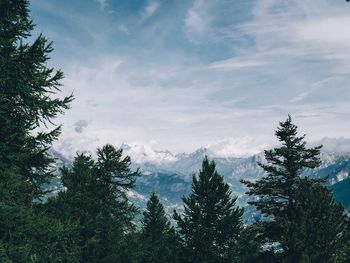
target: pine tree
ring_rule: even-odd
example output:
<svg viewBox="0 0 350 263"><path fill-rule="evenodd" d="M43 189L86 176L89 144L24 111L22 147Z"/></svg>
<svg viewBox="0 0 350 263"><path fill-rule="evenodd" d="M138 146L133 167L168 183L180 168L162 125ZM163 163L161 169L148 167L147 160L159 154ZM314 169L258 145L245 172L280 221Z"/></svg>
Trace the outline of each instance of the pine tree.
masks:
<svg viewBox="0 0 350 263"><path fill-rule="evenodd" d="M284 255L285 261L294 262L313 262L317 263L340 262L347 262L342 260L342 255L343 251L346 247L347 242L346 229L346 223L343 206L336 203L330 191L325 187L307 178L302 178L295 195L295 207L291 218L281 218L280 221L284 227L284 231L291 234L292 244L290 248L290 254Z"/></svg>
<svg viewBox="0 0 350 263"><path fill-rule="evenodd" d="M39 198L42 193L42 184L48 182L51 173L49 165L54 160L48 155L47 150L60 133L60 125L50 131L35 131L44 125L52 124L53 118L67 108L72 99L71 96L60 99L53 97L59 91L60 81L63 76L61 71L54 72L53 68L47 68L46 64L53 49L52 43L40 34L31 45L27 40L30 36L34 26L28 14L28 1L22 0L2 0L0 4L0 117L1 124L0 129L0 150L0 171L1 181L5 182L1 190L1 200L12 203L23 203L30 204L35 198Z"/></svg>
<svg viewBox="0 0 350 263"><path fill-rule="evenodd" d="M236 207L236 197L232 197L232 193L228 184L224 182L223 178L216 170L216 165L212 160L210 163L206 156L202 163L202 167L198 176L193 176L192 185L192 193L187 197L183 197L184 207L183 215L178 214L175 210L174 218L177 222L180 235L184 243L187 261L192 263L231 262L236 259L237 253L234 252L237 247L237 243L242 227L242 219L243 209Z"/></svg>
<svg viewBox="0 0 350 263"><path fill-rule="evenodd" d="M261 242L260 237L260 233L256 230L254 226L250 225L245 225L243 229L241 231L238 239L237 248L234 252L233 250L232 253L235 253L234 257L237 258L236 262L243 263L249 263L254 262L258 263L261 262L259 258L262 252ZM273 262L270 257L269 262Z"/></svg>
<svg viewBox="0 0 350 263"><path fill-rule="evenodd" d="M305 179L301 178L301 173L306 169L312 169L318 167L321 162L319 157L321 146L313 148L307 148L304 139L305 135L298 137L297 126L293 124L290 115L287 120L281 123L276 132L276 136L282 144L281 147L265 151L266 164L258 163L266 171L267 175L255 182L243 181L249 188L248 194L259 197L248 203L256 206L261 213L266 216L265 221L259 223L262 228L262 232L268 243L272 244L277 241L280 245L282 250L282 257L284 262L318 262L313 260L319 252L308 248L310 239L313 235L312 228L316 222L333 225L336 229L341 228L342 213L339 207L335 205L329 193L320 185L325 179ZM338 243L338 238L332 239L324 229L320 229L317 233L320 237L314 237L313 244L320 244L317 238L326 239L330 242ZM329 208L329 214L321 214L327 210ZM327 249L332 250L329 243ZM321 206L321 201L327 209ZM322 212L315 208L324 209Z"/></svg>
<svg viewBox="0 0 350 263"><path fill-rule="evenodd" d="M346 219L346 241L344 245L344 250L343 248L342 255L340 257L343 262L350 262L350 215L348 210L347 213L345 217Z"/></svg>
<svg viewBox="0 0 350 263"><path fill-rule="evenodd" d="M121 149L117 150L111 145L107 145L97 151L97 160L95 160L89 155L81 154L76 157L72 168L62 167L62 183L66 190L59 193L58 196L49 200L49 205L51 208L51 213L62 220L75 222L77 231L76 242L78 246L79 254L79 262L117 262L123 254L122 250L125 242L124 237L135 229L132 220L136 211L135 207L129 203L125 192L129 190L135 185L135 178L140 175L138 170L134 172L130 169L130 157L123 157L123 152Z"/></svg>
<svg viewBox="0 0 350 263"><path fill-rule="evenodd" d="M48 154L47 150L60 133L60 126L53 125L53 119L64 110L68 108L73 96L60 99L55 96L59 89L62 73L46 66L53 45L41 34L30 43L31 33L35 27L29 16L28 0L1 0L0 5L0 128L0 179L1 183L0 194L0 255L2 261L15 262L40 262L42 255L40 248L33 245L33 240L39 240L45 235L37 225L49 221L36 212L36 205L44 193L42 184L48 182L52 172L50 166L53 160ZM46 240L41 245L49 246L54 244L55 235L51 240ZM47 226L48 228L60 225L58 221ZM46 125L56 126L53 130L47 131ZM50 228L53 232L59 229ZM52 262L56 262L52 257Z"/></svg>
<svg viewBox="0 0 350 263"><path fill-rule="evenodd" d="M177 256L176 252L177 246L176 238L174 230L171 226L165 214L164 207L160 202L158 196L154 193L152 193L148 202L147 203L147 208L143 215L142 227L141 234L141 238L143 245L143 254L141 262L144 263L160 263L177 262Z"/></svg>

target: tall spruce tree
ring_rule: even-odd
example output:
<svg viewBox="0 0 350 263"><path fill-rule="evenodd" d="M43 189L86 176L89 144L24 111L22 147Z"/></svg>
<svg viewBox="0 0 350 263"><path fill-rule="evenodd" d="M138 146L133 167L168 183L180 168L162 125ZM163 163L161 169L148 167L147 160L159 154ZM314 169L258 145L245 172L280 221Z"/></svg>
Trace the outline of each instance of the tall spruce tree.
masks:
<svg viewBox="0 0 350 263"><path fill-rule="evenodd" d="M123 157L123 153L122 149L116 150L112 145L107 145L97 151L97 160L95 160L89 155L81 154L76 157L72 168L62 167L62 183L66 190L59 193L58 196L49 200L49 204L52 214L65 221L73 221L76 226L76 242L78 246L79 254L78 262L125 262L124 247L127 242L125 238L134 228L132 220L137 209L128 202L126 192L134 186L136 178L139 174L139 171L131 171L130 166L131 162L129 157Z"/></svg>
<svg viewBox="0 0 350 263"><path fill-rule="evenodd" d="M60 81L63 76L62 72L47 67L49 55L53 49L52 44L44 36L40 35L31 42L30 38L34 25L29 15L28 0L0 0L0 7L0 139L0 179L1 183L0 194L0 257L2 262L37 262L44 261L42 252L46 250L34 245L34 241L45 239L41 245L50 246L52 240L60 235L53 235L49 241L48 237L49 233L45 233L37 225L49 221L36 212L34 200L38 201L44 193L42 184L48 182L52 173L50 166L53 160L46 151L58 136L61 130L59 126L49 131L45 129L47 124L53 125L53 119L64 110L68 108L73 96L60 99L54 95L59 91ZM61 229L60 222L53 222L46 227L56 226ZM55 262L51 255L45 255L51 258L51 262Z"/></svg>
<svg viewBox="0 0 350 263"><path fill-rule="evenodd" d="M307 178L302 178L300 184L295 194L295 207L291 218L284 217L279 220L285 232L291 234L292 243L289 250L289 254L284 255L285 261L292 262L313 262L318 263L341 262L345 262L343 256L343 252L347 245L346 221L343 206L336 203L330 191L325 187Z"/></svg>
<svg viewBox="0 0 350 263"><path fill-rule="evenodd" d="M1 189L1 200L11 203L21 203L31 204L33 200L42 194L42 184L48 182L51 173L49 165L54 160L48 155L47 150L60 133L60 125L50 131L36 131L44 125L52 124L53 118L67 108L73 97L71 96L60 99L53 96L59 91L60 81L63 77L62 72L46 67L49 56L53 49L52 43L40 34L31 44L27 40L31 35L34 25L29 16L28 1L24 0L1 0L0 5L0 109L0 138L0 174L3 185Z"/></svg>
<svg viewBox="0 0 350 263"><path fill-rule="evenodd" d="M281 123L276 132L276 136L282 144L281 147L265 151L266 164L258 163L268 174L255 182L243 181L250 190L246 193L259 197L248 203L256 206L261 213L266 216L266 220L258 223L262 227L262 231L268 243L279 242L283 252L281 257L284 262L319 262L314 260L321 252L308 248L311 238L315 249L326 236L329 242L327 248L321 248L331 251L330 243L338 243L338 238L333 239L326 233L327 229L319 229L315 238L311 232L316 223L329 223L335 228L334 231L340 234L342 230L338 231L342 226L342 214L340 208L334 204L329 193L320 185L325 179L310 179L306 180L301 178L301 173L306 169L312 169L318 167L321 162L319 155L321 146L313 148L307 148L306 143L304 139L305 135L298 136L297 126L293 124L290 115L287 120ZM317 210L315 206L322 207L323 210ZM328 209L329 213L322 214Z"/></svg>
<svg viewBox="0 0 350 263"><path fill-rule="evenodd" d="M142 263L159 263L178 262L176 235L174 230L167 218L165 214L164 207L160 202L158 196L154 193L152 193L148 202L147 203L147 208L143 215L142 227L141 234L141 239L143 244Z"/></svg>
<svg viewBox="0 0 350 263"><path fill-rule="evenodd" d="M234 262L237 258L239 253L233 252L237 249L237 242L243 225L241 217L243 213L243 209L236 207L236 197L233 197L229 185L225 183L223 177L216 170L216 166L213 160L210 162L206 156L202 162L202 167L198 176L193 176L192 185L192 193L187 197L183 197L184 207L183 215L178 214L175 210L174 218L177 222L179 232L184 244L186 251L185 251L187 262L196 263L204 263L219 262L217 263Z"/></svg>

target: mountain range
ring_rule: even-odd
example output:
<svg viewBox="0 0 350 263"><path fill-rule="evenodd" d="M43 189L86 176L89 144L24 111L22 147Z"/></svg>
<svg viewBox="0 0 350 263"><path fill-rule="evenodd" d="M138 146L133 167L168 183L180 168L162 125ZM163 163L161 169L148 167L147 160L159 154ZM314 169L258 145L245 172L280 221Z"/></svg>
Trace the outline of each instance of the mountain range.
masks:
<svg viewBox="0 0 350 263"><path fill-rule="evenodd" d="M264 154L260 153L249 156L237 157L227 157L217 156L212 150L205 148L201 148L191 153L172 154L170 151L154 151L142 146L135 146L122 143L121 147L124 151L125 155L131 156L133 169L139 168L142 175L137 181L136 188L128 192L129 197L132 201L137 203L141 208L145 207L148 197L153 191L157 193L164 204L168 213L171 214L174 209L182 209L182 197L190 193L192 175L198 172L201 166L202 160L206 156L215 161L219 173L224 176L225 180L231 187L233 194L237 196L239 205L245 207L245 220L250 221L259 216L252 207L247 206L248 197L245 193L247 189L240 182L241 179L250 180L255 180L260 178L266 173L259 167L258 162L265 163ZM321 155L322 164L318 169L304 171L303 175L315 178L320 178L327 177L326 185L330 188L333 193L336 200L344 205L348 209L350 209L350 153L335 153L323 152ZM72 161L56 151L52 150L53 155L57 158L57 166L70 165ZM52 186L56 191L60 190L59 176L54 179Z"/></svg>

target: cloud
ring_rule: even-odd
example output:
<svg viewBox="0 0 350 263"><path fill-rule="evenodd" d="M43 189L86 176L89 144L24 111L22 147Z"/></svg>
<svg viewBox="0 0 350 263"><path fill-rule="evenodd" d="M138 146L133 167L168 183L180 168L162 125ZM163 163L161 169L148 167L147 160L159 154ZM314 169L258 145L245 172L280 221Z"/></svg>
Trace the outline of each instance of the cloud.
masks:
<svg viewBox="0 0 350 263"><path fill-rule="evenodd" d="M318 44L334 46L335 44L339 48L350 48L350 38L349 34L346 34L350 25L350 18L344 14L344 15L335 17L331 16L327 17L327 16L310 20L305 24L300 22L296 23L296 35L299 41L303 41Z"/></svg>
<svg viewBox="0 0 350 263"><path fill-rule="evenodd" d="M312 144L317 145L323 145L322 150L322 151L326 152L345 153L350 153L350 138L342 137L334 138L328 137L326 137Z"/></svg>
<svg viewBox="0 0 350 263"><path fill-rule="evenodd" d="M301 101L306 98L309 94L309 92L303 92L301 93L295 97L293 98L288 102L292 103L297 103Z"/></svg>
<svg viewBox="0 0 350 263"><path fill-rule="evenodd" d="M246 59L227 59L229 60L225 60L212 63L209 66L209 68L215 69L232 70L244 68L252 68L257 67L268 66L268 63L269 62L258 59L254 60Z"/></svg>
<svg viewBox="0 0 350 263"><path fill-rule="evenodd" d="M207 11L206 1L202 0L195 0L194 4L193 5L187 12L184 22L184 31L188 39L193 42L197 44L201 42L203 36L209 33L211 17Z"/></svg>
<svg viewBox="0 0 350 263"><path fill-rule="evenodd" d="M76 98L67 114L58 120L64 124L61 140L72 140L72 149L92 148L108 142L116 145L138 141L138 145L147 145L150 140L158 140L158 149L168 149L175 152L192 151L199 147L223 142L219 147L214 147L219 154L244 154L244 147L253 152L260 149L260 145L273 143L275 126L290 113L301 128L315 141L326 136L337 137L346 136L350 127L347 121L350 115L349 101L350 43L347 30L350 26L348 16L349 6L343 1L320 0L316 5L313 0L206 1L198 0L184 3L180 1L148 1L137 6L131 5L126 1L119 1L116 7L113 1L108 1L108 8L118 12L118 16L109 16L95 9L85 13L73 11L71 2L63 0L62 4L55 6L52 1L33 1L35 15L44 14L38 23L44 33L49 32L56 48L54 62L65 71L64 90L73 90ZM92 120L88 127L79 134L74 130L76 120ZM63 23L52 23L52 17L56 17ZM245 136L258 140L249 141Z"/></svg>
<svg viewBox="0 0 350 263"><path fill-rule="evenodd" d="M251 156L255 154L259 153L266 149L269 146L265 143L259 142L258 139L247 136L242 137L233 137L211 144L207 145L208 150L215 156L220 157L244 157Z"/></svg>
<svg viewBox="0 0 350 263"><path fill-rule="evenodd" d="M124 151L124 153L132 158L133 162L138 163L152 162L161 163L167 163L176 161L177 159L175 155L168 151L163 151L155 150L154 147L156 147L157 142L153 141L152 141L145 143L144 141L140 144L136 143L128 144L122 144L121 147Z"/></svg>
<svg viewBox="0 0 350 263"><path fill-rule="evenodd" d="M218 154L225 155L233 154L244 155L247 151L255 152L261 149L260 145L269 144L279 121L291 113L308 134L317 138L330 134L337 136L346 135L341 131L346 131L346 123L337 117L341 114L345 114L350 111L346 104L339 103L326 108L329 97L310 104L301 97L304 87L291 89L293 82L288 83L282 78L280 87L276 88L276 84L269 82L264 83L261 79L256 80L251 74L246 74L245 69L255 70L254 67L244 68L238 72L222 71L208 67L203 67L187 60L176 54L177 59L174 63L166 53L161 57L164 61L154 58L150 64L141 64L137 61L148 61L135 52L134 56L115 57L111 56L104 56L94 60L92 64L72 64L66 71L65 88L74 88L76 98L69 113L77 119L91 119L94 123L89 125L89 134L93 138L104 138L99 144L110 142L116 145L138 141L139 145L147 144L150 140L158 140L160 149L168 149L175 152L190 151L209 143L225 141L228 145L226 148L221 144L222 149L215 148ZM333 79L326 82L324 78L310 84L318 88L329 87ZM253 138L259 136L258 142L246 140L224 140L223 138L247 137ZM299 103L297 107L289 100L293 99ZM86 144L85 147L97 144Z"/></svg>
<svg viewBox="0 0 350 263"><path fill-rule="evenodd" d="M233 106L242 101L235 96L226 96L228 100L227 104L217 103L216 94L217 90L216 77L205 68L199 69L193 65L193 71L188 67L182 67L183 63L180 59L171 65L165 56L165 62L140 65L136 56L136 62L130 57L119 58L110 56L96 59L90 64L73 63L66 70L65 88L74 89L76 98L68 115L62 117L62 122L69 128L71 119L94 120L89 125L89 135L93 138L100 138L100 144L108 142L117 145L126 142L140 141L146 143L151 140L158 140L160 149L168 149L176 152L183 151L190 151L198 147L208 144L208 141L217 140L233 135L241 135L245 133L243 125L234 129L232 123L252 118L261 118L266 112L262 109L242 109L237 106ZM207 128L208 124L212 127L221 127L220 130ZM83 147L95 146L95 144L87 144ZM86 132L80 136L87 136ZM68 133L65 137L71 137Z"/></svg>
<svg viewBox="0 0 350 263"><path fill-rule="evenodd" d="M108 3L106 2L109 0L96 0L100 5L101 10L104 10L106 7Z"/></svg>
<svg viewBox="0 0 350 263"><path fill-rule="evenodd" d="M129 29L123 24L121 25L119 25L118 28L119 31L126 34L129 34Z"/></svg>
<svg viewBox="0 0 350 263"><path fill-rule="evenodd" d="M160 5L159 1L151 0L147 2L147 4L143 10L141 15L143 19L146 19L154 15L158 9Z"/></svg>
<svg viewBox="0 0 350 263"><path fill-rule="evenodd" d="M53 149L60 153L66 158L71 160L75 157L76 153L88 152L95 156L97 148L102 146L100 139L96 137L92 134L81 134L74 132L70 132L66 129L64 129L58 141L53 142Z"/></svg>
<svg viewBox="0 0 350 263"><path fill-rule="evenodd" d="M85 120L78 120L78 121L74 123L74 127L76 128L74 128L77 133L82 133L85 127L86 128L88 126L88 122Z"/></svg>
<svg viewBox="0 0 350 263"><path fill-rule="evenodd" d="M350 20L348 16L348 10L345 1L340 3L336 3L326 0L322 0L316 5L310 0L295 0L282 2L274 0L262 0L257 2L252 11L253 19L237 25L226 31L226 38L244 38L253 40L253 46L247 46L250 50L250 56L246 56L246 60L254 60L257 56L261 58L261 54L266 54L265 61L277 64L283 63L298 62L305 64L305 60L321 60L338 63L340 67L334 67L333 70L339 72L345 64L350 67L350 38L347 32L350 25ZM277 56L277 50L285 50Z"/></svg>

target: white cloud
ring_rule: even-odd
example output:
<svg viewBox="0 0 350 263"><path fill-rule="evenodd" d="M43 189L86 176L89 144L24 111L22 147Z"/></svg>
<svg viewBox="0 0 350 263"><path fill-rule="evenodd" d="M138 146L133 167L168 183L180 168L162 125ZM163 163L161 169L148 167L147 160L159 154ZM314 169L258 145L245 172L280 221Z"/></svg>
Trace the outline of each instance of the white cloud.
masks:
<svg viewBox="0 0 350 263"><path fill-rule="evenodd" d="M294 0L282 2L275 0L262 0L258 1L253 11L253 19L239 25L235 25L231 31L226 31L226 37L233 39L248 37L254 40L254 46L247 47L250 51L250 55L245 57L246 60L251 61L265 53L265 62L269 62L277 64L294 62L305 63L302 61L308 59L310 60L315 59L338 63L338 67L333 67L336 73L343 68L345 63L350 68L350 37L347 30L350 26L350 20L347 7L349 7L344 0L341 4L326 0L321 0L316 4L311 0ZM275 51L284 50L278 57L274 55Z"/></svg>
<svg viewBox="0 0 350 263"><path fill-rule="evenodd" d="M147 4L142 12L142 18L145 19L146 19L154 15L158 9L160 5L160 3L159 2L154 0L149 0Z"/></svg>
<svg viewBox="0 0 350 263"><path fill-rule="evenodd" d="M260 142L255 138L247 136L243 137L233 137L211 144L207 145L208 150L214 155L212 156L221 157L244 157L251 156L255 154L259 153L268 148L268 144Z"/></svg>
<svg viewBox="0 0 350 263"><path fill-rule="evenodd" d="M334 138L326 137L314 143L316 145L323 145L322 150L326 152L345 153L350 153L350 138L342 137Z"/></svg>
<svg viewBox="0 0 350 263"><path fill-rule="evenodd" d="M297 103L301 101L306 98L309 94L309 92L303 92L299 94L295 97L293 98L288 102L293 103Z"/></svg>
<svg viewBox="0 0 350 263"><path fill-rule="evenodd" d="M129 29L123 24L121 25L119 25L118 28L119 31L126 34L129 34Z"/></svg>
<svg viewBox="0 0 350 263"><path fill-rule="evenodd" d="M244 68L251 68L264 66L268 66L268 63L269 62L258 59L254 60L250 59L227 59L229 60L225 60L212 63L209 66L209 68L215 69L232 70Z"/></svg>
<svg viewBox="0 0 350 263"><path fill-rule="evenodd" d="M350 6L343 1L319 0L316 5L313 0L206 1L195 0L189 9L166 10L168 5L164 5L165 16L155 16L159 10L161 1L148 1L142 12L136 14L142 20L121 16L111 24L109 20L93 18L87 21L83 14L60 10L59 14L71 23L78 25L77 38L69 36L64 39L59 29L54 36L70 55L78 53L82 56L76 60L55 52L61 59L66 77L65 88L73 90L76 97L72 108L62 120L64 132L61 138L77 145L69 149L93 148L107 142L119 145L123 142L138 142L137 145L148 145L151 140L158 140L158 149L168 149L175 152L190 151L209 143L222 142L216 151L223 155L236 154L259 150L264 143L271 144L276 125L290 113L313 141L328 136L346 136L350 126L345 120L350 116L349 100L350 92L348 88L350 65L349 22L348 13ZM89 120L89 125L79 139L74 131L74 122L81 119ZM247 140L245 136L252 138L261 136L257 142ZM147 17L152 17L152 23L142 23ZM42 1L52 4L51 13L55 13L57 8L50 2ZM249 5L249 10L242 11L241 5ZM100 0L101 5L105 7L107 2ZM185 36L192 42L183 42ZM92 40L86 46L85 39ZM78 41L81 33L84 40ZM120 39L120 32L126 33Z"/></svg>
<svg viewBox="0 0 350 263"><path fill-rule="evenodd" d="M163 151L155 150L154 147L156 147L156 142L152 141L147 143L143 142L141 143L123 144L122 147L124 149L124 153L132 158L133 162L138 163L152 162L155 163L167 163L176 161L177 159L175 155L168 151Z"/></svg>
<svg viewBox="0 0 350 263"><path fill-rule="evenodd" d="M310 139L321 138L327 135L338 136L345 135L347 125L340 116L348 114L350 109L345 102L330 106L321 102L309 104L303 103L307 96L302 85L298 92L291 91L296 96L288 96L281 98L275 86L270 92L254 87L250 73L246 77L243 70L238 73L224 72L194 64L183 67L184 63L177 54L172 54L180 59L175 63L169 64L166 56L164 62L155 60L150 64L139 64L137 56L134 62L132 56L114 56L95 58L90 64L86 62L71 65L66 71L65 87L75 90L76 99L64 119L64 133L61 139L77 144L78 149L87 148L91 150L106 143L111 143L117 146L124 142L138 145L143 147L153 140L158 140L157 148L170 150L176 152L190 151L210 143L217 153L224 156L233 155L243 155L259 151L272 141L274 130L279 122L290 112L310 136ZM84 133L78 135L87 137L75 140L73 123L78 119L92 120ZM307 92L315 92L332 82L333 78L324 78L310 84L312 88ZM281 90L284 95L287 90L282 85ZM276 97L276 104L270 102ZM145 151L151 152L146 146ZM251 90L245 89L251 85ZM299 103L297 107L292 103ZM252 140L259 135L259 139Z"/></svg>
<svg viewBox="0 0 350 263"><path fill-rule="evenodd" d="M60 153L66 158L71 160L75 157L76 153L88 152L94 155L97 148L103 145L100 142L99 138L93 136L90 131L84 134L80 134L73 132L68 129L68 124L66 123L64 127L63 132L59 138L59 140L53 143L53 149ZM70 128L72 128L69 124Z"/></svg>
<svg viewBox="0 0 350 263"><path fill-rule="evenodd" d="M200 43L206 35L208 38L210 28L211 16L207 10L207 6L208 2L201 0L195 0L193 5L187 12L184 23L184 31L186 35L189 40L195 43Z"/></svg>
<svg viewBox="0 0 350 263"><path fill-rule="evenodd" d="M296 36L299 41L303 41L312 43L317 44L327 45L329 47L346 48L350 48L350 35L348 34L348 30L350 26L350 18L347 14L347 16L337 17L339 16L332 17L328 17L316 18L305 22L307 23L300 22L296 24Z"/></svg>
<svg viewBox="0 0 350 263"><path fill-rule="evenodd" d="M65 89L73 89L76 98L67 114L60 119L64 124L61 140L65 143L70 139L73 144L77 144L76 148L93 151L96 147L108 143L119 145L124 142L130 143L137 140L139 145L147 145L150 140L157 140L159 144L158 149L168 149L175 152L190 151L207 144L211 141L232 136L245 134L245 126L251 119L260 118L267 112L263 109L241 109L237 107L231 108L230 103L235 104L242 101L235 96L226 96L229 104L220 103L216 103L213 93L218 92L215 76L205 68L193 66L192 70L188 65L184 68L181 60L176 62L180 64L169 64L166 58L164 63L150 65L134 64L131 57L110 57L95 58L91 62L85 61L71 64L65 71L66 78L64 82ZM75 141L74 123L77 119L92 120L80 136L86 136L85 140L80 143L81 139ZM239 126L231 124L239 122L243 124ZM213 127L220 127L219 131Z"/></svg>
<svg viewBox="0 0 350 263"><path fill-rule="evenodd" d="M107 1L109 0L96 0L100 5L101 10L104 10L106 7L107 5Z"/></svg>

